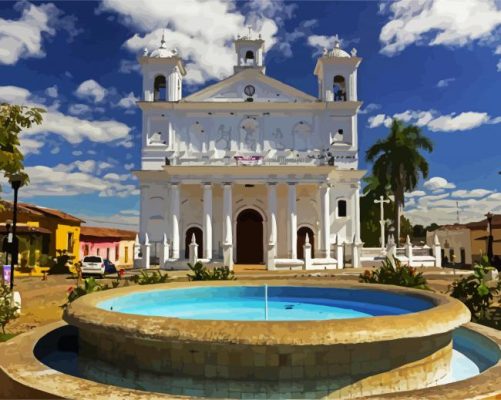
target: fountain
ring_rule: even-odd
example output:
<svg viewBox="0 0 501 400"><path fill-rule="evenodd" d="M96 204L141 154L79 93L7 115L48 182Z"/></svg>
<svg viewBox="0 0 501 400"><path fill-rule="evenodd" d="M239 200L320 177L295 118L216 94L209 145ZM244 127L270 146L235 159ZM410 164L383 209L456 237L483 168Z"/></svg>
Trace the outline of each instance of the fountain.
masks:
<svg viewBox="0 0 501 400"><path fill-rule="evenodd" d="M54 376L65 381L64 385L45 385L30 378L34 371L28 368L17 381L46 393L68 397L68 391L85 377L86 386L93 394L140 397L149 393L221 398L253 398L264 397L293 398L352 398L375 395L408 398L413 392L419 399L449 387L453 393L439 398L455 398L468 387L480 392L493 393L499 388L500 356L498 336L489 329L468 324L468 329L459 327L469 321L469 312L460 302L446 296L423 291L384 285L344 284L290 280L278 280L264 284L258 281L176 283L115 289L85 296L72 303L63 316L68 325L45 333L36 339L35 356L52 371L60 370L66 373ZM61 353L61 343L71 343L74 350ZM473 380L481 378L484 384L476 386ZM496 386L485 385L485 376Z"/></svg>

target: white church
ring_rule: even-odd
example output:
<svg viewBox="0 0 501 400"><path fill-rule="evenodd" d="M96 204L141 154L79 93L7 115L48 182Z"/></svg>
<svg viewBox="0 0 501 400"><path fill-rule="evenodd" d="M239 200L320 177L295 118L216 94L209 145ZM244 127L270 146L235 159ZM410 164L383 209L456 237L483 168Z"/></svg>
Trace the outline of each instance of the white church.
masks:
<svg viewBox="0 0 501 400"><path fill-rule="evenodd" d="M138 104L143 112L141 170L135 172L140 182L141 201L140 212L140 240L163 267L186 267L190 255L204 262L218 263L232 268L234 264L262 264L269 269L324 269L343 268L345 258L354 266L359 266L361 249L359 200L360 180L366 171L358 169L357 113L362 103L357 98L357 69L361 62L354 49L349 53L336 46L319 57L313 72L318 80L318 97L312 96L266 75L263 40L250 34L234 41L236 62L233 75L186 97L181 94L186 69L177 51L168 49L164 37L159 48L151 52L146 49L139 59L143 77L143 95Z"/></svg>

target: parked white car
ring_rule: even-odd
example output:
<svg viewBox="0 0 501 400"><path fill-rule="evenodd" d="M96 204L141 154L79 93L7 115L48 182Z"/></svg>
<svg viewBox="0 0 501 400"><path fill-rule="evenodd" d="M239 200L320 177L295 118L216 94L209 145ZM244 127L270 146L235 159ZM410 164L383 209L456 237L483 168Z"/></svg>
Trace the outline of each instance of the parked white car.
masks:
<svg viewBox="0 0 501 400"><path fill-rule="evenodd" d="M99 256L85 256L82 261L82 275L99 275L101 278L104 277L105 271L105 264L103 258Z"/></svg>

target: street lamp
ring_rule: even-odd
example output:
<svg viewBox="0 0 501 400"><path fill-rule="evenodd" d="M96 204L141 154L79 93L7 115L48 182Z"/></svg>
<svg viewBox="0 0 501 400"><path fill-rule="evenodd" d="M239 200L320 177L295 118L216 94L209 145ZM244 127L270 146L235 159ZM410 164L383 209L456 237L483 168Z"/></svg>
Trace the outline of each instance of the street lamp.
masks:
<svg viewBox="0 0 501 400"><path fill-rule="evenodd" d="M493 261L493 244L492 225L492 221L493 215L490 211L485 215L487 218L487 224L488 222L487 228L488 232L487 245L487 255L490 265L492 265Z"/></svg>
<svg viewBox="0 0 501 400"><path fill-rule="evenodd" d="M18 243L16 235L17 213L18 191L22 184L22 175L16 174L10 177L10 183L14 193L13 217L12 232L12 239L13 241L11 249L11 253L10 288L11 292L13 291L14 279L14 267L17 263L18 255Z"/></svg>

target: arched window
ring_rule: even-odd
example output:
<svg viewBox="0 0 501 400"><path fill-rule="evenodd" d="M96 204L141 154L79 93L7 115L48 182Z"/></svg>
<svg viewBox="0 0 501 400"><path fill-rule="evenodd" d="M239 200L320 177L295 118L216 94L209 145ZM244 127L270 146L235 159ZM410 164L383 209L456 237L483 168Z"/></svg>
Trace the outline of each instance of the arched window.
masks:
<svg viewBox="0 0 501 400"><path fill-rule="evenodd" d="M247 65L252 64L254 63L254 59L255 59L253 51L248 50L245 55L245 62Z"/></svg>
<svg viewBox="0 0 501 400"><path fill-rule="evenodd" d="M337 216L340 217L346 217L347 215L347 204L346 200L338 200L337 205Z"/></svg>
<svg viewBox="0 0 501 400"><path fill-rule="evenodd" d="M336 75L333 80L333 85L334 101L346 101L346 88L345 79L344 77L340 75Z"/></svg>
<svg viewBox="0 0 501 400"><path fill-rule="evenodd" d="M160 75L155 78L154 83L154 101L159 101L166 100L166 78L162 75Z"/></svg>

